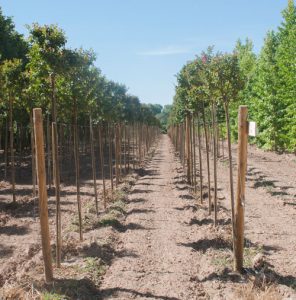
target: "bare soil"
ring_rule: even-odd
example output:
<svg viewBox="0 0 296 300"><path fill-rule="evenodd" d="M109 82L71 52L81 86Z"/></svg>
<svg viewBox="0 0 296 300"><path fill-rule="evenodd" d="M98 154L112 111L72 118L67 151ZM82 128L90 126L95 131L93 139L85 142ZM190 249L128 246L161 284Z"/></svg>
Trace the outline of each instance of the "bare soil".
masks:
<svg viewBox="0 0 296 300"><path fill-rule="evenodd" d="M213 216L208 214L206 189L205 185L203 203L186 183L183 169L168 137L163 134L153 157L144 168L126 178L119 188L119 192L109 199L107 212L103 211L102 201L100 201L100 212L97 218L94 212L93 190L90 182L85 181L82 188L84 213L85 234L83 243L79 243L76 222L76 202L75 187L70 185L63 187L64 194L62 199L63 223L63 262L61 270L54 267L56 281L54 285L46 285L43 281L42 255L41 257L37 205L30 196L31 186L25 185L17 187L26 189L18 198L17 207L11 207L8 182L1 182L0 207L0 298L7 299L43 298L46 292L57 297L48 299L254 299L296 299L296 262L295 258L296 242L296 194L295 183L296 165L295 156L264 152L253 147L249 147L246 199L246 237L245 260L246 272L242 275L232 272L232 254L229 195L228 164L226 159L221 158L218 167L219 226L214 227ZM54 198L52 194L49 203L52 242L54 245ZM260 256L260 267L254 268L253 258ZM203 158L205 168L205 152ZM234 145L234 160L236 149Z"/></svg>

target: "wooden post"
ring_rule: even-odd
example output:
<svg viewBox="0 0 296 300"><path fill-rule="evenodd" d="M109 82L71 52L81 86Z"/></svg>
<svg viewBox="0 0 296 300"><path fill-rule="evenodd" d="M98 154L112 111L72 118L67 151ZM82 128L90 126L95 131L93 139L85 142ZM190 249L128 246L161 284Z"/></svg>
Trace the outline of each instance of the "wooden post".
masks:
<svg viewBox="0 0 296 300"><path fill-rule="evenodd" d="M46 187L46 172L45 165L44 146L43 129L42 110L39 108L35 108L33 111L34 127L35 140L36 150L36 157L37 175L38 181L39 203L39 209L41 230L42 250L44 262L45 272L45 279L47 283L53 282L53 277L52 262L50 244L50 239L48 219L47 192Z"/></svg>
<svg viewBox="0 0 296 300"><path fill-rule="evenodd" d="M238 159L237 166L238 164L237 187L237 191L235 207L235 225L234 248L234 254L235 258L234 263L234 267L235 271L241 272L243 267L244 236L244 217L245 195L245 184L247 165L247 154L248 132L248 126L247 119L248 111L247 106L239 106L238 127Z"/></svg>
<svg viewBox="0 0 296 300"><path fill-rule="evenodd" d="M54 175L53 173L55 184L56 206L56 264L59 269L61 266L61 250L62 246L61 229L61 218L60 197L60 171L59 166L58 145L57 125L54 121L52 124L52 147L53 161L53 165Z"/></svg>

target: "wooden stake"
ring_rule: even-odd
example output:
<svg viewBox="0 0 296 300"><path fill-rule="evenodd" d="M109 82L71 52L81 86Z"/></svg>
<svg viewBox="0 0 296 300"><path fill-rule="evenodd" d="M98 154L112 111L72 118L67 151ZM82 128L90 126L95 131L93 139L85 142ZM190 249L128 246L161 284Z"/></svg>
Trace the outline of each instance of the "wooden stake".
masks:
<svg viewBox="0 0 296 300"><path fill-rule="evenodd" d="M60 197L60 172L59 165L58 148L58 144L57 125L54 121L52 124L52 148L54 172L55 189L56 201L56 263L58 268L62 267L61 266L61 250L62 246L61 229L61 218Z"/></svg>
<svg viewBox="0 0 296 300"><path fill-rule="evenodd" d="M45 271L45 279L47 283L53 282L52 256L51 258L50 238L48 219L47 193L46 186L46 174L45 165L44 146L43 129L42 110L39 108L35 108L33 111L34 127L35 140L36 150L36 161L38 182L39 202L39 208L41 231L42 249Z"/></svg>
<svg viewBox="0 0 296 300"><path fill-rule="evenodd" d="M235 207L235 229L234 252L235 259L234 262L234 267L235 271L242 272L243 266L244 237L244 217L245 195L245 184L247 165L247 154L248 132L248 126L247 119L248 111L247 106L239 106L238 127L238 159L237 166L238 164L237 185L237 191Z"/></svg>

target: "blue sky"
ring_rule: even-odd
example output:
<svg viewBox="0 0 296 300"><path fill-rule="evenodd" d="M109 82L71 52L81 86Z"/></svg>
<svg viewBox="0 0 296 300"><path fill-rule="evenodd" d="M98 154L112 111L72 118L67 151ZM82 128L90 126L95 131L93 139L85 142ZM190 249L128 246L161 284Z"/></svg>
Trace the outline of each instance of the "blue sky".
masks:
<svg viewBox="0 0 296 300"><path fill-rule="evenodd" d="M82 47L86 49L91 48L97 53L97 65L108 78L124 84L129 88L129 93L137 95L142 102L150 103L171 104L174 93L175 76L185 62L192 58L210 45L215 45L215 50L228 51L232 50L238 38L244 39L248 36L254 43L256 53L260 50L265 35L268 30L277 28L281 21L281 12L286 6L288 0L136 0L20 0L0 0L0 5L5 16L12 16L19 32L26 34L25 24L36 22L43 24L56 24L65 30L68 40L68 46L72 48Z"/></svg>

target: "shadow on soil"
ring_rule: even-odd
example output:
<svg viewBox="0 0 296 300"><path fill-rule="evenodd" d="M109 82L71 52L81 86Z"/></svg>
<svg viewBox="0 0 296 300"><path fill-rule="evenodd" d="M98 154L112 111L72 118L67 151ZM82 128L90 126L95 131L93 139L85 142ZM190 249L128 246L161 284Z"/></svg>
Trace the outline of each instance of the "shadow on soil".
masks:
<svg viewBox="0 0 296 300"><path fill-rule="evenodd" d="M133 209L129 211L125 214L128 215L134 214L149 213L155 213L155 210L151 209Z"/></svg>
<svg viewBox="0 0 296 300"><path fill-rule="evenodd" d="M111 297L118 298L118 293L129 293L131 298L130 299L137 297L142 297L146 299L148 298L164 300L180 300L179 298L164 296L155 295L149 292L143 293L131 289L121 288L109 288L111 289L106 289L101 291L102 293L102 298L98 298L101 299L105 299L105 297Z"/></svg>
<svg viewBox="0 0 296 300"><path fill-rule="evenodd" d="M4 246L0 244L0 257L2 258L8 256L10 256L13 252L14 247L10 247Z"/></svg>
<svg viewBox="0 0 296 300"><path fill-rule="evenodd" d="M105 244L101 245L95 242L93 242L90 246L86 247L83 248L80 254L84 257L86 257L101 258L104 263L108 265L111 265L112 260L116 257L122 258L123 257L134 257L134 258L138 257L136 254L130 251L123 250L119 251L116 251L111 245L107 244Z"/></svg>
<svg viewBox="0 0 296 300"><path fill-rule="evenodd" d="M262 273L255 274L256 278L256 284L262 285L271 284L279 284L284 285L296 290L296 277L290 275L284 276L280 274L275 272L274 270L269 269ZM249 276L246 271L242 274L234 273L230 268L225 268L220 272L214 272L210 274L201 280L199 281L202 282L216 280L224 282L238 282L247 281ZM249 270L253 273L255 271Z"/></svg>
<svg viewBox="0 0 296 300"><path fill-rule="evenodd" d="M111 220L106 220L102 226L110 226L119 232L121 232L122 233L127 231L128 230L152 230L152 228L148 228L144 227L141 225L134 223L130 222L132 223L125 224L119 223L121 222L116 219L109 219Z"/></svg>
<svg viewBox="0 0 296 300"><path fill-rule="evenodd" d="M30 231L30 229L28 227L24 226L11 225L9 226L0 227L0 236L1 234L6 235L24 235L29 233Z"/></svg>
<svg viewBox="0 0 296 300"><path fill-rule="evenodd" d="M197 241L199 242L184 243L180 243L177 245L187 247L194 249L195 251L199 251L203 253L205 253L208 249L212 248L213 249L232 249L232 244L231 246L230 242L220 238L216 238L212 239L204 239Z"/></svg>
<svg viewBox="0 0 296 300"><path fill-rule="evenodd" d="M197 207L193 205L185 205L187 206L179 207L174 207L175 211L176 210L182 211L191 209L193 212L197 211Z"/></svg>
<svg viewBox="0 0 296 300"><path fill-rule="evenodd" d="M205 218L200 220L195 218L193 218L188 222L184 223L189 226L196 225L200 226L205 225L214 224L214 220L209 218ZM216 222L220 225L227 225L231 224L231 219L229 218L227 219L220 219Z"/></svg>

